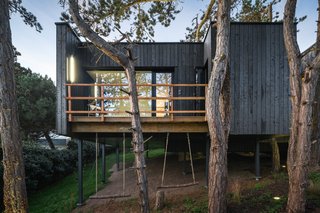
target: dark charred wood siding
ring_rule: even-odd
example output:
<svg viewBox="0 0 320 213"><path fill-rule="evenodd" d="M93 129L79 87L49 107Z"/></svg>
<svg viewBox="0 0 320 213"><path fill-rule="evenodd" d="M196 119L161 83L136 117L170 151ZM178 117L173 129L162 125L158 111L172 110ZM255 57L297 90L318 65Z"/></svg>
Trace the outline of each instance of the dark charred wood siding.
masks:
<svg viewBox="0 0 320 213"><path fill-rule="evenodd" d="M265 24L259 23L255 24L251 23L231 23L230 50L231 89L232 95L232 111L231 134L289 134L289 116L290 112L289 97L289 82L288 78L289 74L288 65L283 38L282 23ZM214 56L214 50L210 51ZM216 31L213 27L212 32Z"/></svg>

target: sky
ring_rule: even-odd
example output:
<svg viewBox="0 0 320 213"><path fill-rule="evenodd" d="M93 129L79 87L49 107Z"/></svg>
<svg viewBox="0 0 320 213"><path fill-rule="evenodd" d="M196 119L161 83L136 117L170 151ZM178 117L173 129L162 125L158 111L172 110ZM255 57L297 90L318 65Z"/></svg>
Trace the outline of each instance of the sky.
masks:
<svg viewBox="0 0 320 213"><path fill-rule="evenodd" d="M59 18L61 13L64 9L58 4L58 0L23 0L23 5L38 18L38 20L44 29L40 34L34 29L24 24L24 23L18 14L12 14L11 21L12 40L14 45L22 55L18 59L22 66L29 68L35 73L39 73L43 75L48 75L55 83L56 77L56 33L55 22L60 22ZM191 21L200 10L207 8L205 7L209 2L209 0L184 0L184 2L181 6L182 12L178 14L176 18L168 28L162 27L155 27L155 41L162 41L166 42L171 41L179 41L185 38L186 28L190 26ZM315 42L316 34L316 22L317 16L316 12L317 4L317 0L298 0L296 16L301 17L307 14L307 19L298 25L298 42L302 52ZM283 0L274 7L274 11L278 11L282 19L285 0Z"/></svg>

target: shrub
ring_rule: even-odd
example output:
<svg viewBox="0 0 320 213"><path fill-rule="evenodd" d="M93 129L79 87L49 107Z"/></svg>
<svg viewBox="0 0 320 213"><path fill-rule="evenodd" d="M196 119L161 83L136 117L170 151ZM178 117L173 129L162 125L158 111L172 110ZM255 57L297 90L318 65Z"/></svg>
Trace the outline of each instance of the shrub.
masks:
<svg viewBox="0 0 320 213"><path fill-rule="evenodd" d="M68 148L63 150L55 150L45 149L39 146L33 141L28 141L23 144L23 154L25 166L26 181L26 185L28 192L33 191L41 189L40 188L59 180L69 174L75 171L77 164L77 144L73 142L69 142ZM92 162L95 158L95 148L94 144L86 141L83 145L83 162L86 163ZM1 179L0 184L0 211L3 210L3 179ZM0 164L0 176L3 176L3 164ZM2 160L2 151L0 147L0 160Z"/></svg>
<svg viewBox="0 0 320 213"><path fill-rule="evenodd" d="M77 146L75 142L71 142L67 149L61 150L55 150L45 149L30 142L26 142L28 143L24 143L23 150L23 154L25 166L26 182L27 190L30 191L38 190L38 189L51 183L57 181L63 177L75 171L77 164ZM83 148L83 159L84 163L92 162L95 158L95 148L94 144L85 141ZM3 176L3 166L4 165L0 164L0 175ZM0 183L0 189L2 192L3 184L4 183ZM2 159L2 149L0 155L0 159Z"/></svg>

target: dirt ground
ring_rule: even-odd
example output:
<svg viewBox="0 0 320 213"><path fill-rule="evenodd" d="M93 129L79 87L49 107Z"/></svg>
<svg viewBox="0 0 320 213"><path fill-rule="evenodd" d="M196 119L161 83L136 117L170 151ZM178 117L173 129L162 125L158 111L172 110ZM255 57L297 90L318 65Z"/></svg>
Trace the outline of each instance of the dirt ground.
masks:
<svg viewBox="0 0 320 213"><path fill-rule="evenodd" d="M125 211L125 205L131 205L138 197L138 189L136 183L136 177L134 169L130 168L126 168L126 189L124 194L129 194L132 196L126 198L108 199L89 199L86 201L84 206L77 208L72 212L76 213L97 212L132 212L139 211L138 204L136 210ZM205 163L204 159L194 161L195 178L199 184L187 187L174 189L165 189L165 196L166 200L184 199L191 196L205 196L206 192ZM174 155L168 157L167 162L164 185L168 185L188 183L192 182L192 176L189 162L184 163L178 160L178 156ZM240 180L242 185L249 181L249 182L253 181L255 176L253 172L254 164L253 158L243 158L233 157L229 165L229 188L233 186L233 182ZM147 168L149 192L150 203L151 209L154 205L155 195L157 191L157 187L160 186L162 172L163 158L156 158L147 160ZM116 166L113 166L114 170L106 187L98 192L97 195L107 195L122 194L122 182L123 170L116 171Z"/></svg>

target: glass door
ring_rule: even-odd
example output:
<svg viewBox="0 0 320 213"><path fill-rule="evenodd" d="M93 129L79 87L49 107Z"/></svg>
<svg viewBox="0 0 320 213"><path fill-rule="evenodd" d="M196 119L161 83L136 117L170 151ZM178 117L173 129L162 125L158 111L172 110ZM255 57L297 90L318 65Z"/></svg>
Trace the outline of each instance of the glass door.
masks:
<svg viewBox="0 0 320 213"><path fill-rule="evenodd" d="M156 84L159 84L163 86L158 86L156 87L155 96L158 97L163 97L163 98L172 96L171 95L171 87L165 85L170 85L172 81L172 73L164 73L156 72L158 73L153 73L155 74L155 78ZM170 104L171 103L170 100L166 99L158 99L155 103L154 102L155 106L156 111L169 111L171 107ZM169 113L156 113L156 117L164 117L169 116Z"/></svg>

